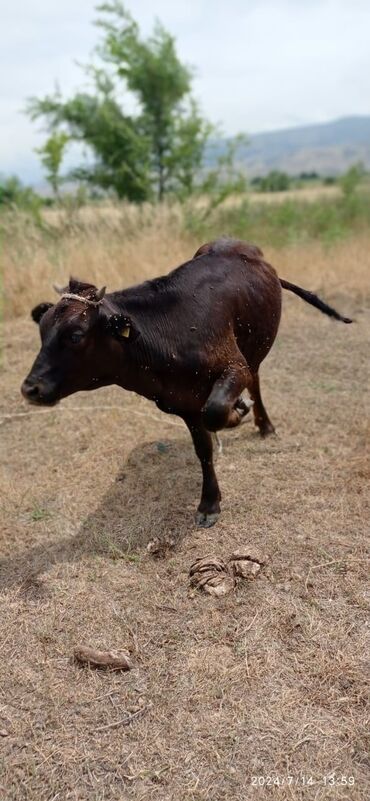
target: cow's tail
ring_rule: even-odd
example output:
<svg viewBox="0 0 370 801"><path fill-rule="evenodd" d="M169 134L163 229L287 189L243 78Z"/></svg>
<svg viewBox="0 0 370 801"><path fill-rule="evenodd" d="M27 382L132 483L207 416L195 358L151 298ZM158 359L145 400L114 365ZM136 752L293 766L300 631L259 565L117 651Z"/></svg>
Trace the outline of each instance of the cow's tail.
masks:
<svg viewBox="0 0 370 801"><path fill-rule="evenodd" d="M353 323L350 318L344 317L331 307L320 299L318 296L311 292L282 279L279 279L282 287L292 292L327 315L337 320L347 324Z"/></svg>

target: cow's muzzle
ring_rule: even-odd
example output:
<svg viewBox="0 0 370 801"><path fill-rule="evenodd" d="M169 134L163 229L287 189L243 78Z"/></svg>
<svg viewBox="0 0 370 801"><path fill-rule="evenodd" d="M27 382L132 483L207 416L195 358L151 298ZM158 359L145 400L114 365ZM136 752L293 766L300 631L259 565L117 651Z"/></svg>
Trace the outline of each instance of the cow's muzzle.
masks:
<svg viewBox="0 0 370 801"><path fill-rule="evenodd" d="M58 402L59 398L54 388L44 383L44 382L35 380L30 377L26 378L21 387L21 391L24 398L30 403L41 405L53 405Z"/></svg>

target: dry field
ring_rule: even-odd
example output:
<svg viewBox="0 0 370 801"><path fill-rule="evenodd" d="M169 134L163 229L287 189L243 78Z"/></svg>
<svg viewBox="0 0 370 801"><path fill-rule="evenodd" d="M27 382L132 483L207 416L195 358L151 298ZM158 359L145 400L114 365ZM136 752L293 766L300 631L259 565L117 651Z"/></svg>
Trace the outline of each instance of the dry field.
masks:
<svg viewBox="0 0 370 801"><path fill-rule="evenodd" d="M190 257L199 246L199 239L184 231L183 213L180 207L163 206L156 209L148 205L141 208L122 203L105 207L84 208L67 216L63 213L64 225L60 236L53 238L51 231L60 229L62 213L52 209L44 212L51 229L46 234L21 214L5 219L4 228L7 232L0 261L4 294L4 315L9 319L29 313L29 309L42 298L51 300L55 298L51 283L66 283L70 274L99 285L107 284L110 291L162 274ZM302 282L315 291L325 291L341 302L351 295L364 305L369 305L369 260L370 232L361 232L326 250L319 242L276 249L264 248L266 256L276 267L283 277Z"/></svg>
<svg viewBox="0 0 370 801"><path fill-rule="evenodd" d="M249 195L252 201L259 203L269 203L284 202L287 200L296 200L302 202L314 202L319 199L333 199L340 196L340 187L336 185L330 186L315 185L313 186L303 187L276 192L251 192Z"/></svg>
<svg viewBox="0 0 370 801"><path fill-rule="evenodd" d="M54 259L31 236L27 261L13 250L5 267L6 312L5 339L0 415L1 455L0 620L1 663L0 694L0 800L11 801L248 801L254 799L364 801L370 797L369 720L369 564L366 557L369 526L369 372L370 242L363 236L326 253L318 246L267 253L282 275L323 293L327 300L357 319L351 327L332 322L297 298L286 295L280 335L262 370L262 387L268 411L277 428L278 436L262 442L250 423L223 436L224 452L216 461L223 497L223 514L213 530L196 529L193 518L200 487L200 473L185 426L148 403L115 387L77 395L48 411L25 407L18 389L38 349L38 330L25 314L31 302L52 298L49 280L64 280L69 271L115 288L139 277L162 272L194 251L196 243L169 234L164 227L118 246L108 235L99 240L92 230L82 241L74 234ZM239 584L234 593L218 600L189 589L188 569L196 557L212 553L225 558L244 543L254 543L271 557L271 573ZM106 673L78 667L71 658L75 646L84 644L102 648L130 648L134 667L130 673ZM174 547L158 560L145 549L152 538L174 539Z"/></svg>

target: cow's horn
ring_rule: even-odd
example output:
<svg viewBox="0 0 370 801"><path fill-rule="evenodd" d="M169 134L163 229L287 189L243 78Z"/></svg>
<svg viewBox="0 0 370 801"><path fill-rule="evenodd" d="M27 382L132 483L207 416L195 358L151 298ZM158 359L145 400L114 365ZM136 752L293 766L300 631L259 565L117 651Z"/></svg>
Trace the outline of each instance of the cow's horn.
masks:
<svg viewBox="0 0 370 801"><path fill-rule="evenodd" d="M53 288L56 292L57 294L62 295L65 293L67 288L61 286L57 284L52 284Z"/></svg>
<svg viewBox="0 0 370 801"><path fill-rule="evenodd" d="M102 300L105 294L106 290L106 286L103 286L96 294L96 301L98 301Z"/></svg>

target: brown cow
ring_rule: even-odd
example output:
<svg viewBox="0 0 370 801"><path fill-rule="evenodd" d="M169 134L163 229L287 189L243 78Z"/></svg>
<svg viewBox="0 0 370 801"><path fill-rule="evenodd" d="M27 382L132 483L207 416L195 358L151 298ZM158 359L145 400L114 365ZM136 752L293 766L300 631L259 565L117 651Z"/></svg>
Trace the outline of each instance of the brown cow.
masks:
<svg viewBox="0 0 370 801"><path fill-rule="evenodd" d="M258 248L240 241L221 239L201 247L192 259L167 275L121 291L108 294L92 285L72 279L56 305L42 303L32 311L33 320L40 323L42 347L22 388L23 396L32 403L50 405L75 392L115 384L153 400L162 411L180 416L189 428L203 472L203 485L197 520L201 526L212 526L220 513L220 493L213 465L211 432L239 425L252 404L243 397L243 390L247 391L253 402L254 420L262 436L272 433L274 429L261 399L258 370L276 338L281 312L281 287L288 289L330 316L346 323L350 322L310 292L280 279Z"/></svg>

